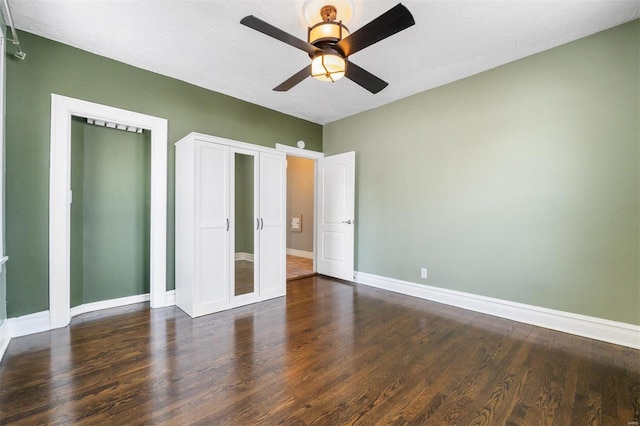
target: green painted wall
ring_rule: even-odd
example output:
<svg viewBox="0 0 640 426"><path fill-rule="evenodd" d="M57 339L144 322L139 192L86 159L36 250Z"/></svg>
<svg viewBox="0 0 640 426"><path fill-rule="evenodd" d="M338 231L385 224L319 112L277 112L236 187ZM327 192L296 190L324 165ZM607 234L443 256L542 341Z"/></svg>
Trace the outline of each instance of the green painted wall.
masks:
<svg viewBox="0 0 640 426"><path fill-rule="evenodd" d="M640 20L580 40L325 126L323 146L327 155L354 150L357 157L357 229L356 270L377 275L640 325L640 127ZM420 279L419 268L429 267L429 279Z"/></svg>
<svg viewBox="0 0 640 426"><path fill-rule="evenodd" d="M55 93L169 119L168 174L168 214L167 289L173 289L174 266L174 150L173 143L192 131L273 147L277 142L293 146L302 138L311 150L322 151L322 130L321 126L166 77L123 64L27 33L19 32L21 44L28 55L26 61L7 60L6 190L6 248L11 259L7 274L8 317L48 310L48 207L49 171L50 95Z"/></svg>
<svg viewBox="0 0 640 426"><path fill-rule="evenodd" d="M73 117L71 124L71 178L72 202L71 207L70 254L70 283L71 307L79 306L84 303L83 298L83 288L84 252L83 248L84 222L83 218L84 206L84 140L86 121L83 119Z"/></svg>

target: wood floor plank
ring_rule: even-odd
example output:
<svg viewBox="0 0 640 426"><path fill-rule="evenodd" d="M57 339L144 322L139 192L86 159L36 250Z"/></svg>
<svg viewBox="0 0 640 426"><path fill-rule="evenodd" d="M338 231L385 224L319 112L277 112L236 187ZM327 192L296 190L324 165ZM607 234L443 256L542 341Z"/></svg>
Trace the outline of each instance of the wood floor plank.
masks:
<svg viewBox="0 0 640 426"><path fill-rule="evenodd" d="M621 377L621 381L619 390L618 409L619 417L622 418L640 419L640 380L637 379L640 375L640 354L636 350L626 348L621 352L616 352L616 359L619 373Z"/></svg>
<svg viewBox="0 0 640 426"><path fill-rule="evenodd" d="M286 297L193 319L175 307L150 310L146 303L80 315L68 327L12 340L0 365L0 424L142 424L309 425L368 424L586 425L627 425L640 421L640 351L574 336L320 276L289 282Z"/></svg>

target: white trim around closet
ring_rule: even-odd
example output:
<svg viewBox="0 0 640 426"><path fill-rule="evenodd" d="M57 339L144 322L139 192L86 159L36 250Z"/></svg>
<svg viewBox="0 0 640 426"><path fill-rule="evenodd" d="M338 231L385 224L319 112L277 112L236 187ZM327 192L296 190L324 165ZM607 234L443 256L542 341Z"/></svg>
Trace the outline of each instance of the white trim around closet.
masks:
<svg viewBox="0 0 640 426"><path fill-rule="evenodd" d="M70 212L71 194L70 179L71 157L71 117L89 118L131 126L151 131L151 206L150 229L150 296L152 309L166 306L166 267L167 179L168 124L166 119L156 117L72 98L53 94L51 100L50 186L49 225L49 309L50 328L59 328L68 325L71 317L70 298Z"/></svg>

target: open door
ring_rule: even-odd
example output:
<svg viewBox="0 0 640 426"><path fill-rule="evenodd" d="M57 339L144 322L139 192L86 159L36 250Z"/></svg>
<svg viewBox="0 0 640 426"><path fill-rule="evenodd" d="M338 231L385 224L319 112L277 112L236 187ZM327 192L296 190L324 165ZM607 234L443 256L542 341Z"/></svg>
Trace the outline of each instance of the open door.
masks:
<svg viewBox="0 0 640 426"><path fill-rule="evenodd" d="M354 229L355 181L355 152L348 152L342 154L321 158L317 162L318 183L317 204L317 235L316 270L320 274L351 281L354 277Z"/></svg>

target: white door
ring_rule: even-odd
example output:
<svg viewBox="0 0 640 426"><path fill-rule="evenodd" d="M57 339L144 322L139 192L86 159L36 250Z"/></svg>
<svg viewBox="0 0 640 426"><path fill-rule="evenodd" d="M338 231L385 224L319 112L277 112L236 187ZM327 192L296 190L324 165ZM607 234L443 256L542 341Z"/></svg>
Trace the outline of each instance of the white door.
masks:
<svg viewBox="0 0 640 426"><path fill-rule="evenodd" d="M196 222L197 230L195 238L196 268L196 284L194 294L194 316L208 314L228 305L229 301L229 289L230 265L229 256L230 230L229 159L229 150L227 146L198 142L195 148L199 151L196 156Z"/></svg>
<svg viewBox="0 0 640 426"><path fill-rule="evenodd" d="M284 295L286 291L286 237L285 229L286 223L286 176L285 155L260 152L259 202L260 206L259 269L260 297L274 297Z"/></svg>
<svg viewBox="0 0 640 426"><path fill-rule="evenodd" d="M354 232L355 164L355 151L318 159L317 235L317 242L316 267L317 273L345 280L354 280Z"/></svg>

